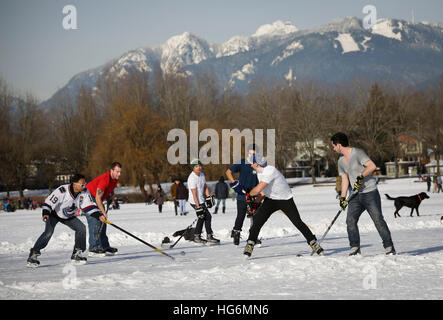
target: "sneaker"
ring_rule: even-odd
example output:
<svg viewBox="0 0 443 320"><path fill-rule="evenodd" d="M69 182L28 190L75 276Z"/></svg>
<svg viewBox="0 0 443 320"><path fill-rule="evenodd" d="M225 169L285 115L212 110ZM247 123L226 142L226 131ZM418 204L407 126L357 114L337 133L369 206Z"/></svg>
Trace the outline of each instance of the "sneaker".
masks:
<svg viewBox="0 0 443 320"><path fill-rule="evenodd" d="M37 259L37 257L41 255L40 251L36 250L35 250L31 248L29 256L27 260L27 266L30 267L38 267L40 263Z"/></svg>
<svg viewBox="0 0 443 320"><path fill-rule="evenodd" d="M255 246L257 247L261 247L262 245L262 241L259 239L258 238L255 242Z"/></svg>
<svg viewBox="0 0 443 320"><path fill-rule="evenodd" d="M233 237L232 235L234 245L239 245L241 235L241 231L237 230L233 230L233 235L232 233Z"/></svg>
<svg viewBox="0 0 443 320"><path fill-rule="evenodd" d="M310 242L309 244L313 251L314 252L318 254L318 255L322 255L323 251L324 251L323 249L318 242L315 239L311 241Z"/></svg>
<svg viewBox="0 0 443 320"><path fill-rule="evenodd" d="M396 252L394 246L388 246L390 247L386 247L385 250L386 255L396 255Z"/></svg>
<svg viewBox="0 0 443 320"><path fill-rule="evenodd" d="M219 244L220 242L220 240L215 238L214 238L212 234L208 234L207 237L207 243L214 244Z"/></svg>
<svg viewBox="0 0 443 320"><path fill-rule="evenodd" d="M207 241L204 239L202 239L200 234L194 234L194 237L193 242L195 242L195 243L203 245L206 244Z"/></svg>
<svg viewBox="0 0 443 320"><path fill-rule="evenodd" d="M73 252L71 256L71 261L76 264L84 264L87 262L87 258L82 256L82 250L77 248L74 248Z"/></svg>
<svg viewBox="0 0 443 320"><path fill-rule="evenodd" d="M350 249L349 256L361 255L360 247L353 247Z"/></svg>
<svg viewBox="0 0 443 320"><path fill-rule="evenodd" d="M100 248L98 249L89 250L88 255L90 257L102 257L106 255L106 254L105 250L104 250Z"/></svg>
<svg viewBox="0 0 443 320"><path fill-rule="evenodd" d="M250 258L252 254L252 252L254 248L255 242L252 240L248 240L243 253L246 258Z"/></svg>
<svg viewBox="0 0 443 320"><path fill-rule="evenodd" d="M118 250L117 248L109 247L105 249L104 250L105 254L108 255L113 255L117 254Z"/></svg>

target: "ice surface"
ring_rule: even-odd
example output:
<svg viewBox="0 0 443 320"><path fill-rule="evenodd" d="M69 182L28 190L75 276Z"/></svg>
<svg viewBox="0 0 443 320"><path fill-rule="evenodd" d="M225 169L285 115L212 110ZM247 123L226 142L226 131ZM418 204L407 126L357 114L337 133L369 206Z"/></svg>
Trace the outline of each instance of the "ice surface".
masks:
<svg viewBox="0 0 443 320"><path fill-rule="evenodd" d="M173 261L114 228L107 226L111 245L119 248L119 254L115 256L88 258L88 264L81 266L71 266L69 261L74 241L74 233L62 224L57 225L53 238L40 257L41 267L34 269L25 267L29 250L44 228L40 211L19 210L13 213L0 212L0 299L241 299L443 299L443 225L439 222L443 212L443 194L433 194L420 205L421 217L409 217L409 208L400 210L401 218L394 219L394 204L385 197L384 192L391 196L412 195L426 190L426 184L410 179L387 180L379 184L384 216L390 228L398 255L385 257L380 238L367 213L362 214L359 224L361 236L362 256L348 257L349 248L344 213L340 216L324 241L325 256L310 256L310 249L302 236L281 212L274 213L260 232L264 246L255 249L250 260L243 259L243 251L248 234L249 220L244 223L240 245L234 246L230 237L236 215L236 203L228 198L226 212L213 215L212 223L215 235L222 240L219 246L197 246L190 242L181 240L174 249L164 249L177 259ZM120 210L110 210L109 220L159 248L163 237L168 236L174 241L173 233L194 222L195 215L189 207L190 214L186 216L175 216L172 205L168 202L160 215L155 205L135 204L122 204ZM304 221L319 238L339 209L336 197L333 183L325 187L302 185L293 188L296 204Z"/></svg>

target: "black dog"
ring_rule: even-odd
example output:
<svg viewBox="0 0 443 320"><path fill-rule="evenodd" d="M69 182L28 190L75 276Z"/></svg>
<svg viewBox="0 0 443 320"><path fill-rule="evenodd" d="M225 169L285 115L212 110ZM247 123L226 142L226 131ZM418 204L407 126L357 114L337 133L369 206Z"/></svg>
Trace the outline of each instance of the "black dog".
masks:
<svg viewBox="0 0 443 320"><path fill-rule="evenodd" d="M416 210L417 214L418 217L419 215L418 207L424 199L428 199L430 197L424 192L422 192L416 195L407 197L405 196L394 198L391 197L387 194L385 194L388 199L390 200L394 200L395 202L394 203L396 210L394 214L395 219L398 215L400 218L399 210L404 206L411 208L411 211L410 216L412 217L414 209Z"/></svg>

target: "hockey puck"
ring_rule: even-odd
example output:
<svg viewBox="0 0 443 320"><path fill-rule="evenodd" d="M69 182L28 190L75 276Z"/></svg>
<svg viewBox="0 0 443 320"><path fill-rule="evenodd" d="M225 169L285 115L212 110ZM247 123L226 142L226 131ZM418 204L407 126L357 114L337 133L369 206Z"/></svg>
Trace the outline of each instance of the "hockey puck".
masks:
<svg viewBox="0 0 443 320"><path fill-rule="evenodd" d="M185 251L181 251L180 253L181 255L185 255L186 254Z"/></svg>

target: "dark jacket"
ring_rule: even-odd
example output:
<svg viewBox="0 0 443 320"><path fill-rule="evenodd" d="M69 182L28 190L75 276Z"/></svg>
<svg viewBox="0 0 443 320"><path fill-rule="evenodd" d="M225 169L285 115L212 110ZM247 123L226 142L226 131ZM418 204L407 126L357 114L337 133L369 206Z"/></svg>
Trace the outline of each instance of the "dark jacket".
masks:
<svg viewBox="0 0 443 320"><path fill-rule="evenodd" d="M179 200L183 200L183 199L187 200L189 195L188 190L185 185L181 182L177 185L176 192L176 199Z"/></svg>
<svg viewBox="0 0 443 320"><path fill-rule="evenodd" d="M224 199L228 198L229 194L229 187L223 180L219 180L215 187L215 198L218 199Z"/></svg>

